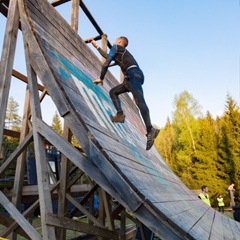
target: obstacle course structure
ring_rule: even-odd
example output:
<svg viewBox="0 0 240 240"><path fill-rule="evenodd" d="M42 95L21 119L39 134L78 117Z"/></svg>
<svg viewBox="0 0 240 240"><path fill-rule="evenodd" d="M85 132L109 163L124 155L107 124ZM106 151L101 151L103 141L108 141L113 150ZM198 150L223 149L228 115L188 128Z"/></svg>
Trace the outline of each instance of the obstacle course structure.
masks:
<svg viewBox="0 0 240 240"><path fill-rule="evenodd" d="M107 72L103 87L94 85L93 80L98 78L102 63L87 45L75 31L76 25L70 26L52 6L65 1L56 1L51 5L47 0L14 0L10 1L1 1L1 13L8 12L7 24L1 62L0 107L2 113L6 112L7 101L9 92L18 28L22 30L27 69L27 79L28 87L25 97L25 111L19 146L0 167L0 177L15 159L16 169L14 185L10 199L1 191L0 196L0 203L11 215L12 219L1 214L0 223L7 227L1 237L7 237L11 232L14 239L15 232L29 239L42 239L46 240L65 239L66 235L65 228L97 236L101 238L118 239L126 239L126 216L132 219L140 228L144 240L143 224L161 239L240 239L240 224L224 216L199 200L180 180L171 170L154 147L149 151L145 150L146 141L145 130L136 106L127 94L121 98L126 119L125 124L113 124L108 117L116 112L108 93L110 89L118 83L111 73ZM26 148L33 140L35 152L39 198L24 213L20 213L19 208L22 196L24 171L26 158ZM46 94L50 96L64 121L64 133L61 137L42 120L41 101ZM44 145L46 140L58 149L62 155L60 180L50 183L48 178L55 179L47 162ZM71 195L69 189L85 173L91 183L91 187L79 204ZM42 234L38 233L26 219L40 205ZM88 212L84 207L86 201L93 199L95 193L99 198L99 211L96 216L91 208ZM78 209L87 216L89 223L82 223L72 219ZM55 191L58 195L58 214L53 214L52 203L52 196ZM79 4L88 12L82 1L73 0L73 16L77 15ZM4 133L4 113L0 119L0 128L1 144ZM70 144L72 133L82 148L78 149ZM77 208L71 212L66 212L66 204L68 200ZM109 44L105 35L101 35L105 49ZM120 220L120 229L116 229L115 219ZM43 86L39 87L39 80Z"/></svg>

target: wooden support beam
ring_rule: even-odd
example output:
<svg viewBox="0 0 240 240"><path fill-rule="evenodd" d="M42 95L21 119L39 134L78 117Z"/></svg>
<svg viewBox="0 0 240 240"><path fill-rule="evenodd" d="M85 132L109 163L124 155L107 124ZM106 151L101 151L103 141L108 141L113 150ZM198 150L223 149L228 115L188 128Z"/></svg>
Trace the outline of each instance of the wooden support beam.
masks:
<svg viewBox="0 0 240 240"><path fill-rule="evenodd" d="M106 52L107 52L107 43L108 39L107 41L107 36L108 35L104 34L101 36L102 40L102 50ZM103 64L106 60L103 56L102 59Z"/></svg>
<svg viewBox="0 0 240 240"><path fill-rule="evenodd" d="M73 29L74 30L77 32L78 32L78 24L79 20L78 22L79 14L79 5L81 0L72 0L72 4L71 19L71 26Z"/></svg>
<svg viewBox="0 0 240 240"><path fill-rule="evenodd" d="M26 161L27 153L26 149L25 149L18 158L17 161L15 173L15 177L14 181L13 192L12 202L14 206L18 209L20 209L22 192L24 180ZM22 125L20 137L19 142L23 142L26 136L29 132L28 121L28 116L30 112L30 104L29 89L26 90L24 108L22 121ZM12 238L12 240L15 240L17 237L15 233L13 233Z"/></svg>
<svg viewBox="0 0 240 240"><path fill-rule="evenodd" d="M52 202L50 192L49 180L48 169L45 150L44 145L44 140L42 136L38 132L35 126L37 125L37 119L42 119L41 109L40 104L38 92L37 78L36 74L31 65L29 49L28 46L32 39L32 44L37 44L33 38L31 30L30 32L30 27L26 19L21 0L18 0L19 4L19 10L21 18L22 29L24 38L24 44L25 54L27 69L27 74L29 81L29 85L30 97L33 128L34 143L36 163L37 175L39 191L40 206L41 216L42 230L42 234L44 239L49 239L56 240L55 229L46 225L45 218L48 212L52 213ZM37 45L35 51L39 51L39 47ZM43 65L44 60L41 64Z"/></svg>
<svg viewBox="0 0 240 240"><path fill-rule="evenodd" d="M58 206L58 217L61 218L66 214L67 204L66 192L69 190L68 185L70 188L72 185L72 184L69 186L68 184L71 173L69 175L70 163L70 162L68 158L63 154L62 153L61 162L61 167L60 180L61 178L59 191ZM63 138L70 143L72 138L72 133L64 120ZM66 229L60 228L58 232L57 230L56 236L57 234L57 239L66 239ZM76 166L73 172L77 169Z"/></svg>
<svg viewBox="0 0 240 240"><path fill-rule="evenodd" d="M39 133L43 136L54 146L61 152L68 157L71 161L72 162L82 170L91 178L98 181L98 183L105 187L105 188L108 193L113 193L110 195L114 195L117 196L118 194L114 189L111 184L107 181L105 177L94 164L91 163L91 160L86 157L69 143L56 133L55 131L42 121L38 120L38 122L36 126Z"/></svg>
<svg viewBox="0 0 240 240"><path fill-rule="evenodd" d="M39 205L39 199L33 203L23 214L23 216L26 218L27 217L34 212L34 211ZM8 229L4 231L2 235L3 237L7 237L10 233L16 229L19 224L17 221L15 221L7 228ZM53 193L59 186L59 180L57 183L51 186L51 193Z"/></svg>
<svg viewBox="0 0 240 240"><path fill-rule="evenodd" d="M112 208L109 200L109 196L102 188L102 193L104 205L106 217L107 219L109 229L112 230L116 227L114 227L114 222L112 218L111 217L111 211L112 213L111 208Z"/></svg>
<svg viewBox="0 0 240 240"><path fill-rule="evenodd" d="M6 227L7 228L14 222L16 222L10 217L9 217L3 213L1 211L0 213L0 224ZM15 229L15 232L24 237L27 239L32 239L21 229L23 228L19 227ZM1 233L2 238L3 237L8 237L6 236L2 236L5 234ZM1 240L1 236L0 238Z"/></svg>
<svg viewBox="0 0 240 240"><path fill-rule="evenodd" d="M56 215L52 214L48 214L46 218L46 221L48 225L56 226L58 227L65 228L80 232L85 232L83 233L99 236L101 236L108 239L118 239L118 234L116 231L112 231L107 229L103 227L95 226L90 226L89 224L81 222L77 222L68 218L61 218L61 219Z"/></svg>
<svg viewBox="0 0 240 240"><path fill-rule="evenodd" d="M36 239L42 240L42 238L39 234L33 227L22 215L14 206L5 196L0 190L0 202L5 209L9 212L13 219L18 222L21 227L27 234L31 239Z"/></svg>
<svg viewBox="0 0 240 240"><path fill-rule="evenodd" d="M113 210L111 214L113 219L119 218L118 217L118 215L123 211L124 207L120 204L118 204L116 208Z"/></svg>
<svg viewBox="0 0 240 240"><path fill-rule="evenodd" d="M4 129L3 134L3 135L8 136L15 138L20 138L20 132L12 131L14 130Z"/></svg>
<svg viewBox="0 0 240 240"><path fill-rule="evenodd" d="M96 226L103 227L105 226L99 222L90 212L85 209L83 205L79 204L71 195L67 193L66 196L69 201L81 211L79 212L81 212L85 215L86 215L89 220L93 222Z"/></svg>
<svg viewBox="0 0 240 240"><path fill-rule="evenodd" d="M4 175L3 174L14 160L18 159L17 158L24 150L29 144L32 140L33 139L33 135L32 130L26 137L18 146L14 151L8 158L1 166L0 169L0 176Z"/></svg>
<svg viewBox="0 0 240 240"><path fill-rule="evenodd" d="M70 182L68 182L67 187L68 190L78 179L80 179L84 174L83 170L82 172L81 170L80 173L78 173L72 178Z"/></svg>
<svg viewBox="0 0 240 240"><path fill-rule="evenodd" d="M38 196L38 186L36 185L25 185L27 186L23 186L22 192L22 196L24 199L23 198L22 202L30 202L36 195L37 198ZM91 186L87 184L83 184L79 185L74 185L67 189L69 192L74 193L86 193L90 191L91 191ZM13 194L13 193L12 189L8 189L7 187L3 187L5 188L0 190L5 194L5 196L8 198L12 198ZM59 195L59 191L55 191L51 194L54 195ZM29 201L26 199L28 197L31 199L28 199ZM52 184L51 187L53 186ZM62 182L62 179L61 180Z"/></svg>
<svg viewBox="0 0 240 240"><path fill-rule="evenodd" d="M126 216L123 214L121 214L121 219L120 217L121 221L120 234L120 239L122 240L126 240ZM124 209L122 212L123 212L126 210Z"/></svg>
<svg viewBox="0 0 240 240"><path fill-rule="evenodd" d="M98 186L96 183L92 188L84 197L80 202L81 205L84 205L91 196L93 196L94 192L97 190ZM78 209L76 208L69 214L68 215L69 217L73 217L78 211Z"/></svg>
<svg viewBox="0 0 240 240"><path fill-rule="evenodd" d="M12 76L13 76L18 79L22 81L23 82L28 84L28 80L26 76L17 71L13 69L12 72ZM43 92L45 89L42 85L38 84L38 90Z"/></svg>
<svg viewBox="0 0 240 240"><path fill-rule="evenodd" d="M14 0L11 0L8 12L7 24L4 39L2 54L1 58L0 71L1 80L0 83L0 110L1 114L0 123L0 149L2 145L2 139L6 113L7 105L8 98L10 89L11 75L13 64L17 38L19 22L19 17L18 2Z"/></svg>

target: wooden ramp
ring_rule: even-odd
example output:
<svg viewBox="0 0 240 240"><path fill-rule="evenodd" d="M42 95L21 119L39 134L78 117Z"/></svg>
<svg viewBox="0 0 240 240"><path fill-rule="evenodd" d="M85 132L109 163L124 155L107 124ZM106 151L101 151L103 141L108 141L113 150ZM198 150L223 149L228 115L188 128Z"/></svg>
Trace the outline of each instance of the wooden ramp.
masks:
<svg viewBox="0 0 240 240"><path fill-rule="evenodd" d="M126 115L126 120L124 124L113 124L109 119L109 115L115 114L114 107L109 96L109 90L118 83L111 73L107 73L103 87L94 85L93 80L99 77L101 63L99 59L69 25L46 0L28 0L22 1L18 0L22 31L29 56L29 63L41 81L57 107L60 114L64 119L86 154L87 158L77 158L75 153L70 151L58 137L52 138L48 132L48 126L36 118L35 123L38 132L54 145L104 189L161 239L211 239L215 240L226 239L240 239L240 224L226 217L209 207L196 197L180 180L171 170L154 147L149 151L145 150L146 141L145 130L137 109L128 94L121 96L124 111ZM28 70L28 78L31 79L31 71Z"/></svg>

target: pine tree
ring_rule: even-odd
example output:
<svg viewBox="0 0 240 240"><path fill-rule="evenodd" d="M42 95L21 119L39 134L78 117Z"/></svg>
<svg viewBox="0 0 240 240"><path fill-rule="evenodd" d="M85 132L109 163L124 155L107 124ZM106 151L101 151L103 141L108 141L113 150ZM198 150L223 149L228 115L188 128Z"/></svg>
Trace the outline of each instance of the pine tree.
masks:
<svg viewBox="0 0 240 240"><path fill-rule="evenodd" d="M197 150L193 160L194 164L192 168L192 173L197 184L201 183L207 185L211 189L212 193L219 194L219 193L223 194L223 190L227 186L223 187L226 183L225 179L226 179L228 175L223 173L219 174L219 170L217 144L217 136L215 130L215 122L210 113L208 112L206 117L198 119L200 126L200 130L197 143ZM195 189L198 186L196 184Z"/></svg>
<svg viewBox="0 0 240 240"><path fill-rule="evenodd" d="M18 116L19 105L14 99L13 97L10 97L8 103L6 115L5 120L5 128L10 129L8 130L20 131L21 125L21 119L19 115Z"/></svg>
<svg viewBox="0 0 240 240"><path fill-rule="evenodd" d="M236 102L232 99L232 98L228 93L227 98L226 105L226 109L224 113L224 120L222 129L223 135L223 139L225 154L225 160L228 161L229 165L229 170L230 182L234 182L236 185L236 189L240 189L239 183L240 183L239 179L240 175L240 109Z"/></svg>
<svg viewBox="0 0 240 240"><path fill-rule="evenodd" d="M14 99L13 97L10 97L8 102L5 120L5 128L10 130L17 131L19 132L21 128L21 119L19 115L18 116L19 105ZM19 139L8 136L4 136L2 146L2 153L5 159L6 158L7 158L10 153L16 148L19 143Z"/></svg>
<svg viewBox="0 0 240 240"><path fill-rule="evenodd" d="M57 112L58 111L56 111L53 117L52 124L52 126L51 126L53 130L55 130L58 134L62 136L63 135L62 124L60 120L60 118Z"/></svg>
<svg viewBox="0 0 240 240"><path fill-rule="evenodd" d="M159 151L163 158L170 167L173 168L174 166L173 162L174 158L173 146L174 142L174 137L173 128L170 122L170 120L171 119L167 118L167 122L164 128L162 128L159 135L155 141L155 145Z"/></svg>

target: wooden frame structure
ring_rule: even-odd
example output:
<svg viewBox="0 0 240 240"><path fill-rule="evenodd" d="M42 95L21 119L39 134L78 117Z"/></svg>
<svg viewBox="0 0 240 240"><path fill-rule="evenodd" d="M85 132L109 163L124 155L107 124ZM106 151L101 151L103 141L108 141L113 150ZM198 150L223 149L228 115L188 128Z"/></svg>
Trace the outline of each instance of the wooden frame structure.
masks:
<svg viewBox="0 0 240 240"><path fill-rule="evenodd" d="M25 94L25 104L19 145L16 149L0 167L0 178L15 160L16 166L14 184L10 196L0 190L0 203L10 214L12 218L0 213L0 224L7 226L1 236L5 238L11 234L11 239L16 239L16 234L20 234L28 239L42 239L47 240L66 239L66 228L96 236L100 239L106 238L113 239L126 239L132 237L127 235L126 217L130 218L140 229L142 239L146 239L143 224L161 239L200 239L235 239L239 238L240 225L234 221L223 216L197 198L175 175L160 156L155 147L149 151L145 151L145 130L136 106L128 95L122 97L123 108L127 119L123 125L110 123L109 116L115 110L108 94L109 89L118 83L109 71L106 75L103 89L91 83L99 74L101 67L101 62L90 49L77 33L78 25L77 17L80 5L91 20L100 35L94 39L102 38L103 50L111 46L106 37L98 26L81 0L72 0L72 10L71 27L53 7L67 0L51 2L53 6L46 0L0 0L0 11L7 16L7 23L0 67L0 109L2 114L0 120L0 145L2 145L4 130L4 122L12 74L28 83L28 88ZM38 184L38 199L24 212L20 214L20 205L24 191L23 183L27 146L34 141ZM64 121L64 133L61 137L42 120L41 101L47 93L51 97ZM22 29L27 71L27 78L13 70L13 64L18 28ZM44 145L46 139L62 153L60 180L56 180L47 160ZM91 186L85 192L84 198L79 203L72 197L70 189L84 174L88 177ZM40 205L42 231L40 235L27 220L27 217ZM88 223L79 222L72 219L79 210L87 216ZM58 196L58 214L53 214L52 198L56 192ZM95 193L99 199L99 206L97 215L93 212L92 202ZM70 142L73 133L81 146L80 150L72 146ZM72 203L76 208L71 212L66 211L67 200ZM88 200L90 203L89 212L84 207ZM117 229L115 220L119 221L121 228ZM49 182L50 177L54 183Z"/></svg>
<svg viewBox="0 0 240 240"><path fill-rule="evenodd" d="M51 169L47 164L44 147L44 143L45 139L32 129L37 121L37 118L41 119L41 110L40 103L46 94L48 94L46 88L37 83L36 75L29 62L29 55L25 44L26 61L28 68L28 77L13 69L13 63L20 17L19 12L18 5L20 1L5 1L1 1L0 9L2 14L8 17L4 45L2 54L1 69L1 88L1 108L2 112L6 112L7 103L10 86L11 75L30 85L25 94L25 102L21 133L16 132L3 128L5 115L2 115L1 122L1 134L0 143L2 143L2 136L6 135L9 136L19 138L20 145L0 167L0 175L1 177L17 157L17 164L14 185L11 194L8 192L4 194L0 192L1 203L16 220L14 221L7 216L1 213L0 224L4 225L8 228L0 235L6 238L12 232L11 238L16 239L15 232L29 239L48 239L65 239L66 235L66 229L70 229L91 235L106 238L117 239L119 234L125 239L133 237L134 232L134 228L127 229L125 225L126 217L129 217L141 227L141 223L129 215L121 204L112 201L109 194L91 179L87 176L89 179L91 187L80 190L87 193L79 204L71 195L69 191L72 186L85 174L81 171L74 175L79 166L73 166L70 170L70 160L64 155L62 155L62 162L61 181L56 181L51 186L47 184L48 175L55 179ZM27 146L36 138L37 156L41 161L37 167L42 174L38 174L39 178L39 199L34 202L29 209L22 214L19 213L21 199L24 195L27 186L23 186L23 181L26 157ZM93 37L97 40L103 39L103 48L107 45L111 47L110 43L106 40L105 36L82 1L76 0L72 0L72 9L71 26L77 33L78 27L78 14L80 5L97 30L102 36ZM26 219L30 216L39 205L43 206L41 212L42 220L42 235L41 237ZM59 209L58 216L52 214L51 194L58 189L59 201ZM65 141L71 142L72 132L65 123L64 130L63 139L55 134L52 130L48 129L57 137L60 142ZM75 152L71 154L77 159L87 160L82 151L77 150L67 143L66 151ZM78 222L70 219L80 210L89 220L89 224ZM97 194L99 199L98 218L94 215L92 206L93 202L93 194ZM74 210L66 215L66 201L70 201L76 206ZM119 219L121 222L121 231L114 231L113 219ZM51 5L56 6L68 1L53 1ZM105 181L103 176L98 176L95 169L91 169L101 181ZM91 202L89 212L84 207L87 201ZM30 99L29 90L33 92L32 96L37 96ZM30 108L30 102L37 107ZM105 227L106 221L106 215L109 227ZM55 234L53 226L59 229ZM38 91L43 92L38 99ZM31 82L27 81L29 77L33 78ZM6 33L13 28L10 34ZM34 189L29 191L36 191L35 187ZM8 200L11 199L12 203Z"/></svg>

